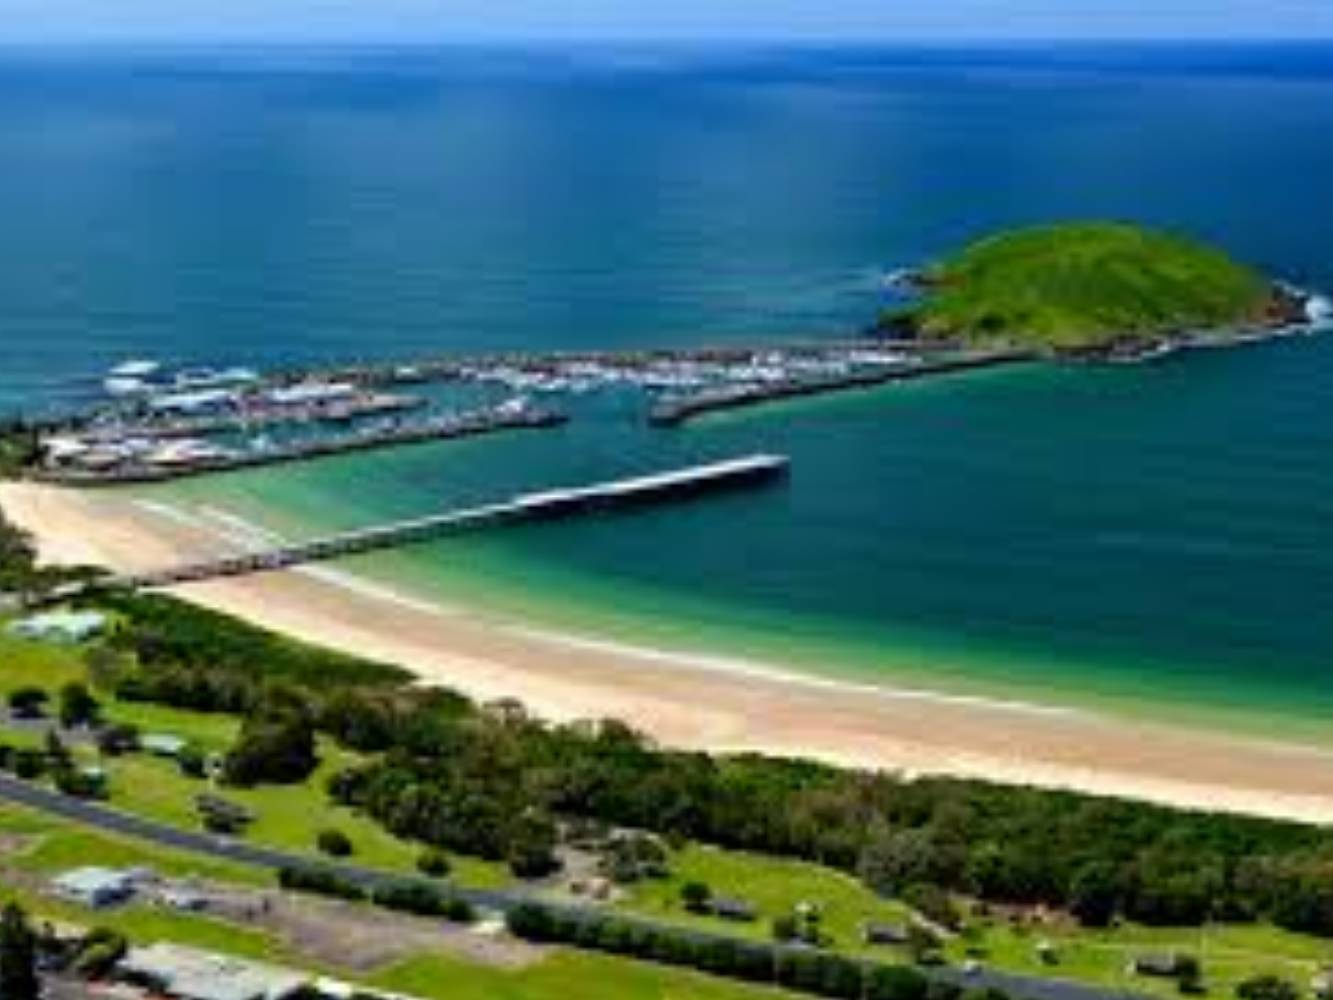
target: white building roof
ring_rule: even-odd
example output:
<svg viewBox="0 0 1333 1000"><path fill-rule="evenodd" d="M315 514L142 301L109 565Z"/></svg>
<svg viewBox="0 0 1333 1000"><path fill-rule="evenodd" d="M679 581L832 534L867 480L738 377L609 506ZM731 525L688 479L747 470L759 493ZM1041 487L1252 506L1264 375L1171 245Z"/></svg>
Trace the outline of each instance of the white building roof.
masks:
<svg viewBox="0 0 1333 1000"><path fill-rule="evenodd" d="M281 1000L310 983L313 976L290 969L169 943L157 943L149 947L131 949L120 965L122 972L151 981L169 995L187 1000Z"/></svg>
<svg viewBox="0 0 1333 1000"><path fill-rule="evenodd" d="M127 892L133 886L133 876L130 872L94 866L89 866L69 870L56 877L52 883L54 889L61 894L83 898L92 898L106 893L115 894Z"/></svg>
<svg viewBox="0 0 1333 1000"><path fill-rule="evenodd" d="M29 638L57 638L79 640L90 637L103 629L107 620L104 614L94 611L53 611L27 617L10 623L7 630L12 634Z"/></svg>

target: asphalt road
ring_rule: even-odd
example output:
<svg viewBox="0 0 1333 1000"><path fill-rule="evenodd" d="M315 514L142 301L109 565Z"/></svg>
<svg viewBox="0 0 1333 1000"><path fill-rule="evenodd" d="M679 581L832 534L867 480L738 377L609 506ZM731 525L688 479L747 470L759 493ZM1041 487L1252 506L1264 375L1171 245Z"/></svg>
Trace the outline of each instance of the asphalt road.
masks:
<svg viewBox="0 0 1333 1000"><path fill-rule="evenodd" d="M317 864L334 870L365 888L403 880L404 875L341 863L332 863L304 854L284 851L235 839L168 825L72 797L0 772L0 798L108 832L140 839L170 848L277 871L283 867ZM1025 1000L1145 1000L1141 994L1100 988L1064 980L1041 978L1001 972L983 967L969 973L952 966L925 971L938 980L956 983L968 990L994 988ZM538 898L522 890L488 890L457 888L456 894L478 908L503 912L523 902ZM602 908L562 903L563 908L592 915L605 912ZM726 935L697 932L698 940L723 939Z"/></svg>

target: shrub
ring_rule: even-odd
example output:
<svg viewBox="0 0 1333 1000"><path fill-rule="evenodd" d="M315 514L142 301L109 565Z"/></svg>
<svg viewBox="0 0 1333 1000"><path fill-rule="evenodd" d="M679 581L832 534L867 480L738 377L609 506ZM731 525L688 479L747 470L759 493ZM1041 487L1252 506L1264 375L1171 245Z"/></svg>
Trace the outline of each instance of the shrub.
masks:
<svg viewBox="0 0 1333 1000"><path fill-rule="evenodd" d="M362 887L334 870L313 866L289 866L281 869L278 874L279 884L286 889L328 896L353 901L360 901L366 899L366 892Z"/></svg>
<svg viewBox="0 0 1333 1000"><path fill-rule="evenodd" d="M332 857L341 858L350 856L353 852L353 844L346 834L336 829L327 829L319 832L317 839L317 846L320 851Z"/></svg>
<svg viewBox="0 0 1333 1000"><path fill-rule="evenodd" d="M11 712L16 717L26 719L41 718L44 714L44 707L49 701L49 696L46 691L38 687L28 686L13 691L8 698L8 705Z"/></svg>
<svg viewBox="0 0 1333 1000"><path fill-rule="evenodd" d="M201 747L194 743L188 743L177 753L176 762L183 776L199 779L206 777L207 765L207 755Z"/></svg>
<svg viewBox="0 0 1333 1000"><path fill-rule="evenodd" d="M436 848L427 848L418 856L416 864L418 870L423 874L433 878L445 878L451 873L452 867L450 859L446 853Z"/></svg>
<svg viewBox="0 0 1333 1000"><path fill-rule="evenodd" d="M72 962L72 970L87 978L99 978L107 974L124 956L128 948L128 942L124 935L113 929L100 927L90 930L78 945L78 951Z"/></svg>
<svg viewBox="0 0 1333 1000"><path fill-rule="evenodd" d="M866 1000L927 1000L929 981L920 973L910 967L900 966L886 966L873 969L867 977Z"/></svg>
<svg viewBox="0 0 1333 1000"><path fill-rule="evenodd" d="M61 726L69 728L94 725L99 719L101 708L100 703L93 696L85 684L78 682L70 682L61 689L59 715Z"/></svg>
<svg viewBox="0 0 1333 1000"><path fill-rule="evenodd" d="M1235 991L1240 1000L1300 1000L1300 990L1290 981L1274 975L1258 975L1245 980L1237 986Z"/></svg>
<svg viewBox="0 0 1333 1000"><path fill-rule="evenodd" d="M371 897L375 904L384 908L424 916L441 917L458 922L470 922L475 916L473 909L467 901L430 883L413 880L380 884L374 890Z"/></svg>
<svg viewBox="0 0 1333 1000"><path fill-rule="evenodd" d="M686 909L693 913L703 913L707 911L713 895L711 889L707 884L697 881L689 881L682 886L680 892L681 899Z"/></svg>
<svg viewBox="0 0 1333 1000"><path fill-rule="evenodd" d="M13 755L13 766L16 776L25 780L34 780L42 776L46 770L46 756L43 752L30 748L18 748Z"/></svg>
<svg viewBox="0 0 1333 1000"><path fill-rule="evenodd" d="M138 750L140 734L137 726L130 724L113 724L103 727L97 734L97 745L100 752L108 756L117 756Z"/></svg>

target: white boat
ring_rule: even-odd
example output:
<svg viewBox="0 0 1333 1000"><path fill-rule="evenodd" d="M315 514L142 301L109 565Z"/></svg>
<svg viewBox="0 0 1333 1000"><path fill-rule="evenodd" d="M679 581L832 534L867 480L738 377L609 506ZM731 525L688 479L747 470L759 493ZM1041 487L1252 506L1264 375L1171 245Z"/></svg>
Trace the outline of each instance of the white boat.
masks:
<svg viewBox="0 0 1333 1000"><path fill-rule="evenodd" d="M110 376L103 380L103 388L108 395L120 397L142 394L148 392L151 387L140 378L127 376Z"/></svg>
<svg viewBox="0 0 1333 1000"><path fill-rule="evenodd" d="M1333 327L1333 301L1323 295L1312 295L1306 302L1306 314L1311 326L1317 329L1325 329Z"/></svg>
<svg viewBox="0 0 1333 1000"><path fill-rule="evenodd" d="M159 371L162 365L158 362L148 359L132 359L119 364L110 369L109 374L110 378L142 379L152 375Z"/></svg>

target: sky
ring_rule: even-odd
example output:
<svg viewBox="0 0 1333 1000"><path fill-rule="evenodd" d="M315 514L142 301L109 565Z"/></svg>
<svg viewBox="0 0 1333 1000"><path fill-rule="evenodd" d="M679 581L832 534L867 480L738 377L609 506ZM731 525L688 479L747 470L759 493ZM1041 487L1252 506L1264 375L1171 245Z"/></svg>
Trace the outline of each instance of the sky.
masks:
<svg viewBox="0 0 1333 1000"><path fill-rule="evenodd" d="M127 40L379 41L520 40L900 40L957 41L1031 39L1333 38L1333 0L656 0L292 0L0 0L0 42Z"/></svg>

